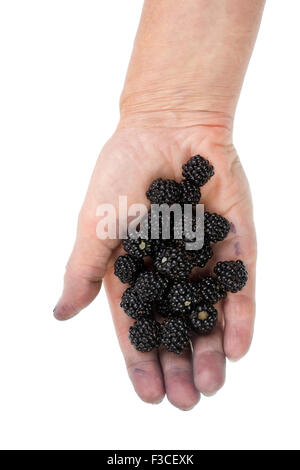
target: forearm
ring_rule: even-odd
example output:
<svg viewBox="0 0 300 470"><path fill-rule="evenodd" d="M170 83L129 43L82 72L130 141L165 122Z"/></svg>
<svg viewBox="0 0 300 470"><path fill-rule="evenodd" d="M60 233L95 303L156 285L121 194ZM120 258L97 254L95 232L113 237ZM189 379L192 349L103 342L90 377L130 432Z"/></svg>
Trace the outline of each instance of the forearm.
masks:
<svg viewBox="0 0 300 470"><path fill-rule="evenodd" d="M130 124L179 126L184 125L210 124L213 118L216 123L227 127L231 126L244 75L252 52L259 26L265 1L258 0L145 0L144 7L121 99L121 123Z"/></svg>

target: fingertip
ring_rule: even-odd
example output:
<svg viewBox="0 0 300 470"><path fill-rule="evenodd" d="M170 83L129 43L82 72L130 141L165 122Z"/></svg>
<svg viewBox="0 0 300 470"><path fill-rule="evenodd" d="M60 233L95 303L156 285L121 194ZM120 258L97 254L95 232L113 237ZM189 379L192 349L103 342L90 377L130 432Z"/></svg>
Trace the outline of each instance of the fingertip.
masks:
<svg viewBox="0 0 300 470"><path fill-rule="evenodd" d="M160 360L163 371L167 397L170 403L177 408L184 411L188 411L195 407L199 401L200 397L199 391L196 389L193 378L192 363L191 351L189 348L179 356L165 350L160 350Z"/></svg>
<svg viewBox="0 0 300 470"><path fill-rule="evenodd" d="M68 320L72 318L80 312L76 310L75 310L73 306L58 303L56 307L54 308L53 313L54 318L59 321L64 321Z"/></svg>
<svg viewBox="0 0 300 470"><path fill-rule="evenodd" d="M224 342L224 350L227 358L232 362L237 362L244 357L249 351L251 344L251 340L253 339L248 337L243 340L241 339L236 341L232 341L232 338L227 338Z"/></svg>
<svg viewBox="0 0 300 470"><path fill-rule="evenodd" d="M138 396L145 402L151 404L158 404L162 402L165 395L165 391L162 377L159 365L156 359L149 361L141 361L128 367L128 373L131 380L134 388Z"/></svg>
<svg viewBox="0 0 300 470"><path fill-rule="evenodd" d="M189 411L193 409L197 405L200 400L200 393L196 389L193 383L186 383L178 382L178 386L176 390L174 388L167 392L168 399L171 404L177 408L183 411Z"/></svg>
<svg viewBox="0 0 300 470"><path fill-rule="evenodd" d="M195 373L195 384L198 390L203 394L207 396L211 396L215 394L220 388L222 388L225 382L225 359L224 354L216 351L202 352L195 361L195 367L194 365Z"/></svg>
<svg viewBox="0 0 300 470"><path fill-rule="evenodd" d="M189 369L177 369L175 368L165 372L166 390L169 402L175 407L184 411L188 411L192 409L196 406L200 399L200 393L196 388L194 384L191 372Z"/></svg>

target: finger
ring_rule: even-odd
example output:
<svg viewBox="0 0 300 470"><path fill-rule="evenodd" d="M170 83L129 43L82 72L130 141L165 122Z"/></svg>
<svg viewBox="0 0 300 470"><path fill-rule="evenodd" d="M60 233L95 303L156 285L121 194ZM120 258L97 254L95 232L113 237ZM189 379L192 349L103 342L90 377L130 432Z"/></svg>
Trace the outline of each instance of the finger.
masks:
<svg viewBox="0 0 300 470"><path fill-rule="evenodd" d="M205 395L211 395L217 392L223 385L225 381L225 366L226 362L222 344L222 338L223 332L220 323L209 336L198 336L193 339L194 352L193 359L193 368L195 385L199 391Z"/></svg>
<svg viewBox="0 0 300 470"><path fill-rule="evenodd" d="M164 381L168 400L175 406L183 410L190 410L197 404L200 398L200 395L194 384L193 376L191 347L190 348L178 356L165 350L160 350L160 360L164 376Z"/></svg>
<svg viewBox="0 0 300 470"><path fill-rule="evenodd" d="M89 222L85 220L79 220L76 242L66 268L64 279L64 286L62 295L57 304L54 310L54 316L59 320L66 320L72 317L92 302L99 292L106 268L109 259L113 248L119 242L116 240L101 240L97 238L96 229L96 219Z"/></svg>
<svg viewBox="0 0 300 470"><path fill-rule="evenodd" d="M219 187L219 199L215 198L210 194L209 210L218 210L219 206L224 208L222 214L231 222L231 230L225 242L214 245L215 256L213 261L242 259L248 271L248 282L241 292L234 294L229 293L224 305L225 326L224 337L224 352L229 359L236 360L245 355L249 348L252 340L255 312L255 277L256 255L256 241L250 192L248 184L239 160L235 158L234 160L226 159L220 160L222 168L221 176L215 181Z"/></svg>
<svg viewBox="0 0 300 470"><path fill-rule="evenodd" d="M114 323L120 346L123 353L129 376L136 392L143 401L150 403L159 403L164 399L165 392L162 373L158 358L157 352L153 351L146 353L139 352L131 345L128 336L128 331L133 322L123 311L120 306L121 295L126 287L114 276L111 266L107 271L104 282L106 291L112 314Z"/></svg>
<svg viewBox="0 0 300 470"><path fill-rule="evenodd" d="M229 294L224 303L225 324L224 341L224 350L228 358L232 360L237 360L244 356L249 349L252 340L255 316L255 278L255 263L246 264L249 275L249 279L247 284L243 291L237 294Z"/></svg>
<svg viewBox="0 0 300 470"><path fill-rule="evenodd" d="M229 293L223 305L224 309L225 324L224 339L224 350L227 357L232 360L237 360L246 354L250 346L253 333L255 314L255 287L256 253L256 241L254 228L251 213L243 212L236 208L228 217L232 224L231 234L228 240L220 249L220 259L225 260L235 260L239 259L243 260L248 271L248 280L246 286L239 292L234 294Z"/></svg>

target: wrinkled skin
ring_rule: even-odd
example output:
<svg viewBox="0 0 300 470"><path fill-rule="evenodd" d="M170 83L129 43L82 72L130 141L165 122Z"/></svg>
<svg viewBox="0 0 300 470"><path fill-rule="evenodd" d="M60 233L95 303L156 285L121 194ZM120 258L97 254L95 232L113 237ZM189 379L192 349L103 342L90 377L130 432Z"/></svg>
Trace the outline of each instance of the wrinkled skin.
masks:
<svg viewBox="0 0 300 470"><path fill-rule="evenodd" d="M56 319L64 320L72 317L91 302L98 294L103 278L116 330L131 380L138 395L146 402L159 403L166 394L171 403L184 410L190 409L199 401L200 393L211 395L223 385L225 377L225 357L236 361L247 352L251 341L254 320L255 302L254 298L255 280L256 244L250 193L247 180L231 141L231 132L224 126L199 126L178 128L148 128L120 127L104 147L97 162L84 203L79 215L77 239L66 270L64 292L55 310ZM225 216L232 224L231 232L226 240L214 246L215 254L209 265L211 269L217 260L243 259L249 272L249 280L245 288L238 294L229 294L227 299L217 304L219 324L210 336L193 338L193 352L190 350L179 356L164 351L145 353L138 352L131 345L128 338L128 329L132 321L122 311L119 305L121 296L126 286L113 275L113 262L120 252L119 240L97 240L96 231L97 219L95 210L100 203L109 202L118 205L118 195L128 195L128 203L146 202L145 191L154 178L165 177L181 180L181 165L194 154L200 154L209 159L215 168L215 175L202 189L202 202L207 210L217 212Z"/></svg>

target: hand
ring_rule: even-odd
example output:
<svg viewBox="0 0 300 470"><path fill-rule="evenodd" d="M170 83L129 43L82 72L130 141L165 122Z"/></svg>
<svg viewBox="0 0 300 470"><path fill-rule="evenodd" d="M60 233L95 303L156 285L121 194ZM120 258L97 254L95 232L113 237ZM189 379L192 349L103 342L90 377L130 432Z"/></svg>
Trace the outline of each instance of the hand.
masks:
<svg viewBox="0 0 300 470"><path fill-rule="evenodd" d="M256 243L252 212L251 199L247 180L231 141L231 132L225 126L213 124L179 128L153 127L146 128L120 127L104 147L95 168L84 204L79 215L77 239L66 270L63 294L54 312L57 319L64 320L71 318L90 303L98 295L103 277L114 321L115 327L131 380L138 395L146 402L159 403L166 393L170 403L184 410L192 408L198 401L201 393L211 395L223 385L225 376L225 357L234 360L241 358L248 350L252 336L255 306L254 294L255 286ZM219 260L243 259L249 272L249 279L245 288L238 294L229 294L226 300L218 304L219 322L212 334L206 337L198 337L193 340L193 352L190 350L179 356L164 351L141 353L135 350L128 340L128 330L133 321L120 309L120 298L126 287L114 276L113 267L114 261L121 251L119 240L99 240L96 235L96 208L102 203L110 202L118 208L118 195L128 195L128 204L146 202L145 192L152 180L161 176L181 180L181 164L197 153L209 159L215 168L215 175L202 189L201 201L209 211L215 211L225 216L232 224L232 229L226 240L214 246L214 256L210 263L211 267Z"/></svg>

